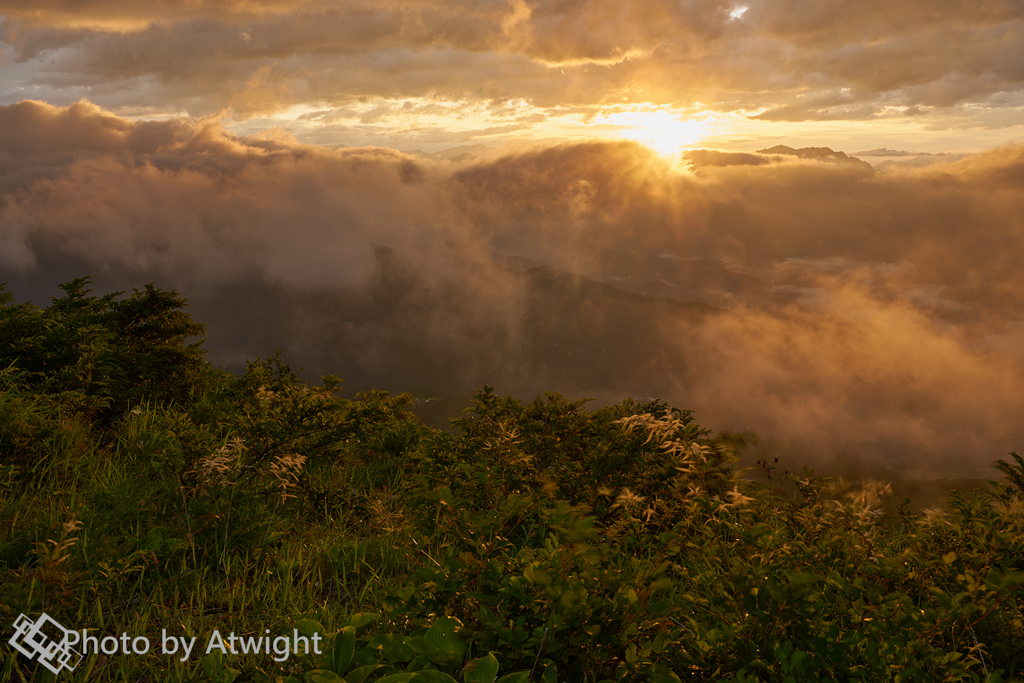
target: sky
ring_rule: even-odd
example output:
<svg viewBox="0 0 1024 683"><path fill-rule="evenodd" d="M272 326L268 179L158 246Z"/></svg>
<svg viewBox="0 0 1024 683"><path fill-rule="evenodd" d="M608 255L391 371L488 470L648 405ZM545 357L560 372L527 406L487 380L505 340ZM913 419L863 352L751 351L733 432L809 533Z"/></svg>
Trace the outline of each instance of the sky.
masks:
<svg viewBox="0 0 1024 683"><path fill-rule="evenodd" d="M694 411L700 425L750 432L788 468L871 469L910 477L995 476L990 464L1010 451L1024 452L1024 399L1024 5L1018 2L590 2L167 2L3 0L0 4L0 275L17 300L46 304L61 282L89 275L98 294L153 284L182 292L207 330L209 359L234 370L277 349L308 378L337 372L350 390L372 387L428 395L469 395L486 384L527 398L548 390L604 402L658 398Z"/></svg>
<svg viewBox="0 0 1024 683"><path fill-rule="evenodd" d="M1020 137L1024 126L1024 8L1018 0L773 0L505 1L398 0L365 3L322 0L194 0L139 3L127 0L5 0L0 5L0 105L32 98L62 107L84 99L124 118L216 117L231 131L252 134L278 126L305 143L434 151L469 144L497 145L555 139L635 138L668 151L694 145L745 152L782 143L797 147L825 145L847 151L976 152Z"/></svg>

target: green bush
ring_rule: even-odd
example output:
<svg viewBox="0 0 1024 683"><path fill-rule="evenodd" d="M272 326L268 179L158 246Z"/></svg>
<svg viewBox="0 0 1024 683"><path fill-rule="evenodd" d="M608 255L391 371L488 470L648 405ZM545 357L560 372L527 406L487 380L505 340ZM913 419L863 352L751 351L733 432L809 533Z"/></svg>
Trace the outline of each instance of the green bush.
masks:
<svg viewBox="0 0 1024 683"><path fill-rule="evenodd" d="M553 393L526 403L485 386L453 434L427 428L409 413L410 397L369 391L349 401L338 397L335 376L309 387L278 356L250 362L240 378L208 365L194 337L203 331L182 309L186 300L150 286L131 295L88 296L87 280L75 280L46 308L0 301L0 621L42 614L98 635L138 634L157 642L163 629L207 639L214 629L249 634L322 636L325 650L280 661L269 654L212 652L183 659L156 654L86 658L74 675L83 680L264 680L284 683L438 681L567 681L995 681L1021 679L1024 657L1024 458L996 461L1001 478L984 491L952 494L946 509L917 512L884 504L890 489L882 482L833 480L807 471L791 478L795 496L749 480L735 468L737 437L713 434L694 423L691 412L660 403L625 402L596 410ZM44 668L7 648L0 651L3 680L50 680Z"/></svg>

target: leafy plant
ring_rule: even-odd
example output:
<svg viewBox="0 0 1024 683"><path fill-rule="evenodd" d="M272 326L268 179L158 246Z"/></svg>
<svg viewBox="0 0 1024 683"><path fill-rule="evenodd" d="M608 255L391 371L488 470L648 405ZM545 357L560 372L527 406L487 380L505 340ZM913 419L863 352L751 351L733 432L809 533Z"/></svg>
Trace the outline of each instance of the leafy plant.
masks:
<svg viewBox="0 0 1024 683"><path fill-rule="evenodd" d="M981 492L953 492L942 510L890 509L886 483L833 479L805 470L784 487L766 462L767 483L748 480L735 466L740 437L714 434L694 423L692 413L660 402L625 401L595 410L554 393L525 402L485 386L453 433L429 429L408 412L410 397L368 391L349 401L337 396L338 377L310 387L278 356L250 362L239 378L208 365L194 337L203 329L181 310L186 300L150 286L129 295L92 296L84 279L70 282L48 308L15 303L0 289L0 621L43 613L91 634L208 639L216 629L243 638L317 636L324 647L287 656L265 651L86 656L76 677L103 680L251 680L281 683L605 681L993 681L1021 679L1024 660L1024 461L1016 452L994 464L1003 477ZM8 648L0 650L0 678L21 681L45 679L47 671Z"/></svg>

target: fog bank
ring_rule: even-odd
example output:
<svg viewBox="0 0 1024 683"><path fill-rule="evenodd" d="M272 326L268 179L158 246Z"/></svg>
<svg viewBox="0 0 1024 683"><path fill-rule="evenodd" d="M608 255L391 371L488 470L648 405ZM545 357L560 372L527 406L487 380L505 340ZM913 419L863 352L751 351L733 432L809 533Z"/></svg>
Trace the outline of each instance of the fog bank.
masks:
<svg viewBox="0 0 1024 683"><path fill-rule="evenodd" d="M215 120L133 122L83 102L63 109L28 101L0 109L0 276L19 299L45 304L60 282L91 274L98 293L155 283L189 297L195 318L209 325L210 360L236 368L277 348L309 377L336 372L351 386L469 393L486 383L525 396L549 390L610 400L653 395L695 411L699 423L718 429L752 429L776 452L814 464L855 461L915 476L988 475L990 462L1024 446L1024 285L1024 145L1008 145L950 163L880 172L843 156L697 150L676 164L635 143L591 143L532 148L488 161L424 159L377 147L333 150L300 144L284 132L246 138L227 134Z"/></svg>

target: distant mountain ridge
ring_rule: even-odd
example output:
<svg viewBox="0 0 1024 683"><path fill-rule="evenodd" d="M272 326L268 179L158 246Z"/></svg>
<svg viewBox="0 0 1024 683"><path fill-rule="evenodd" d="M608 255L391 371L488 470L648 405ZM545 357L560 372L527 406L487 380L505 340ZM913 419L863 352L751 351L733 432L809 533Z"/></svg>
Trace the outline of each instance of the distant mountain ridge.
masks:
<svg viewBox="0 0 1024 683"><path fill-rule="evenodd" d="M810 159L849 164L863 167L874 171L874 167L860 159L848 155L841 151L836 151L826 147L807 147L798 149L783 145L776 146L756 151L760 154L783 155L797 156L802 159Z"/></svg>

